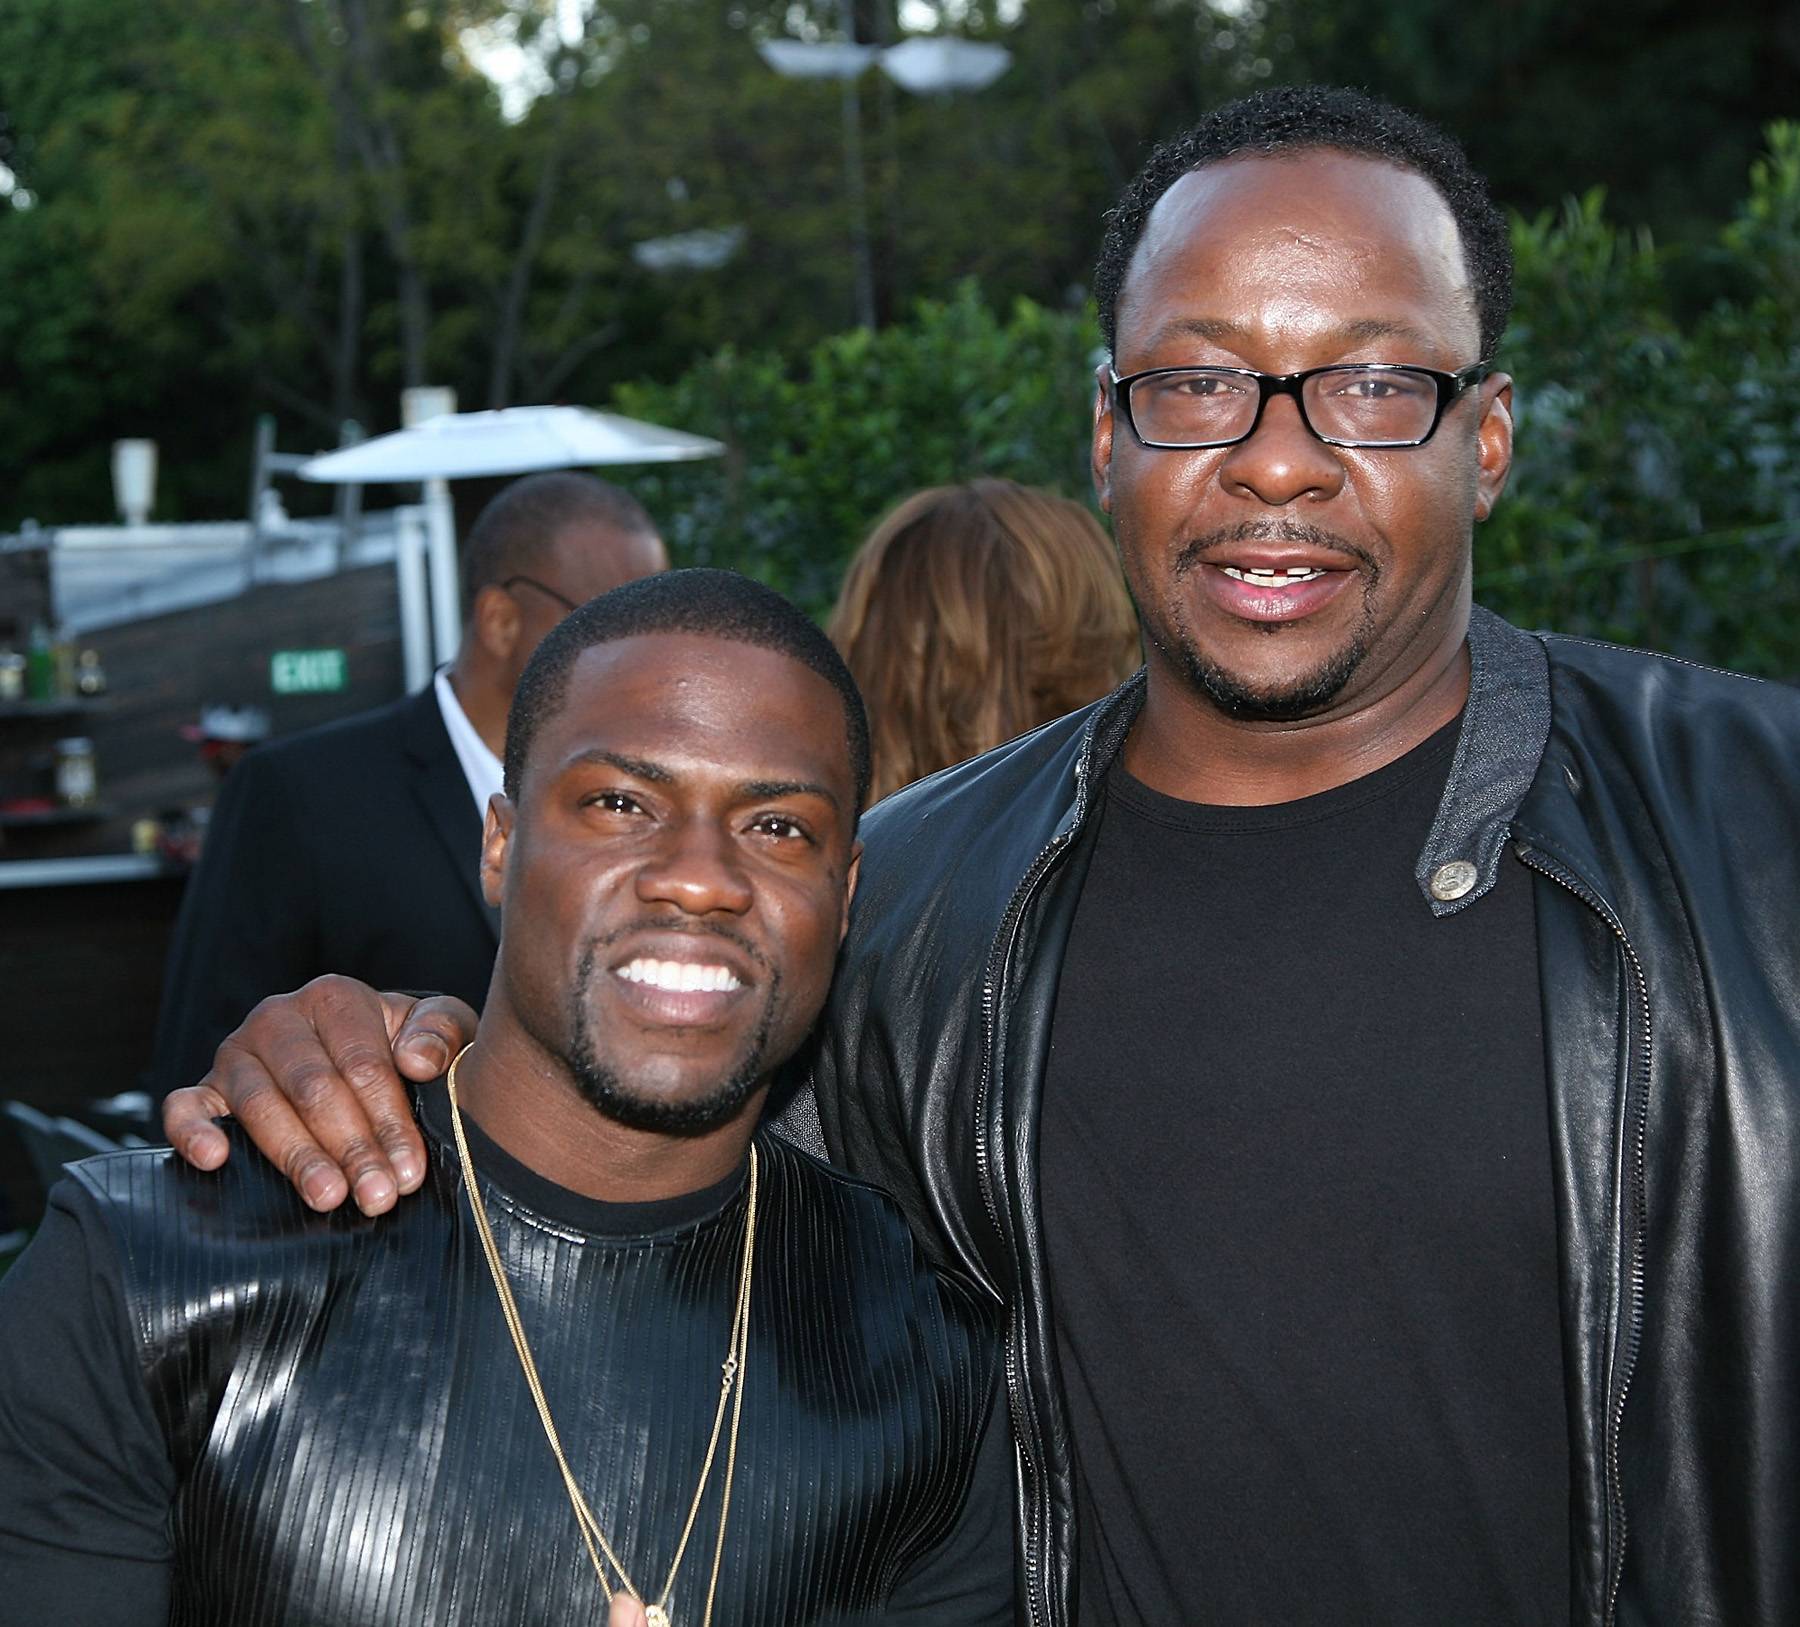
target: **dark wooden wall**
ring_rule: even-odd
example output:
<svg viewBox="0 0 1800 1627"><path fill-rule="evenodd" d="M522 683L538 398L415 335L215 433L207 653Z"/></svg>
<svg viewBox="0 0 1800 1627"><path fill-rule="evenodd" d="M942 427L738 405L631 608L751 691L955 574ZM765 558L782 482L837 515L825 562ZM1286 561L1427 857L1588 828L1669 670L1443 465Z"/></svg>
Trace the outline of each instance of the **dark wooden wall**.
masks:
<svg viewBox="0 0 1800 1627"><path fill-rule="evenodd" d="M229 601L96 632L79 640L102 653L110 689L104 703L74 718L0 718L0 797L36 790L37 760L55 739L81 733L95 740L102 800L113 811L103 822L0 832L0 861L128 852L133 820L212 799L216 782L195 746L179 733L207 704L260 705L269 711L275 735L288 734L392 700L404 687L392 566L377 566L305 583L259 586ZM137 1088L150 1058L167 945L182 893L181 876L0 890L0 1094L60 1114L90 1099ZM276 650L327 647L346 649L350 687L334 695L274 696L268 658ZM23 620L19 642L43 613L41 554L0 553L0 638L8 621ZM38 1197L0 1131L0 1226L33 1219Z"/></svg>
<svg viewBox="0 0 1800 1627"><path fill-rule="evenodd" d="M258 705L269 711L274 734L288 734L397 698L404 686L393 570L384 564L307 582L258 586L233 599L98 631L77 641L100 651L110 686L103 704L77 717L33 721L0 720L0 796L41 788L46 755L55 739L77 733L94 739L101 794L113 817L95 824L9 831L0 836L0 860L129 851L131 824L140 817L211 800L215 783L195 744L182 739L181 726L197 722L203 704ZM278 649L345 648L349 673L348 690L333 695L276 696L271 693L269 658ZM0 601L0 622L18 617L14 608Z"/></svg>

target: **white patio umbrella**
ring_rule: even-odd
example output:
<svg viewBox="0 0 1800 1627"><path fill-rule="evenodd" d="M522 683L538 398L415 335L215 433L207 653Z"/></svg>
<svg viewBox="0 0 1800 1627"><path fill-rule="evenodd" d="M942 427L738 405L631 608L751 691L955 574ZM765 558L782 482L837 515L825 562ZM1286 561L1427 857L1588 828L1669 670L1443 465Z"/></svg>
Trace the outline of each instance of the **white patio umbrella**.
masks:
<svg viewBox="0 0 1800 1627"><path fill-rule="evenodd" d="M412 693L430 681L433 653L439 663L453 658L460 638L456 550L447 480L603 465L683 461L721 455L726 448L717 441L614 414L567 406L529 406L431 417L402 430L311 459L294 471L304 480L341 485L423 481L424 538L418 537L414 509L400 509L401 541L396 553L407 689Z"/></svg>
<svg viewBox="0 0 1800 1627"><path fill-rule="evenodd" d="M530 406L437 416L411 427L309 460L296 471L301 478L318 483L363 484L503 475L550 469L620 464L681 461L722 455L726 448L717 441L610 413L569 406Z"/></svg>

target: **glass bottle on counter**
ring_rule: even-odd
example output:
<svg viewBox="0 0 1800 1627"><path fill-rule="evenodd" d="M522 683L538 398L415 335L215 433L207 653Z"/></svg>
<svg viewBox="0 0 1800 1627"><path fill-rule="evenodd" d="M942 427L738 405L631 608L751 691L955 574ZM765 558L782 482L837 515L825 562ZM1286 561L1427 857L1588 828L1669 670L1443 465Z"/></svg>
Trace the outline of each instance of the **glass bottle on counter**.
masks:
<svg viewBox="0 0 1800 1627"><path fill-rule="evenodd" d="M26 691L26 658L9 646L0 646L0 703L13 703L24 700Z"/></svg>
<svg viewBox="0 0 1800 1627"><path fill-rule="evenodd" d="M98 801L97 765L92 740L81 736L57 741L54 748L55 795L62 804L71 808L92 808Z"/></svg>
<svg viewBox="0 0 1800 1627"><path fill-rule="evenodd" d="M83 648L76 659L75 680L75 691L81 698L94 698L105 693L107 686L106 674L98 651L92 648Z"/></svg>
<svg viewBox="0 0 1800 1627"><path fill-rule="evenodd" d="M56 698L56 666L50 630L40 621L34 623L31 631L26 658L26 697L40 702Z"/></svg>
<svg viewBox="0 0 1800 1627"><path fill-rule="evenodd" d="M56 699L70 699L77 695L77 650L72 632L65 626L58 625L52 637L53 693Z"/></svg>

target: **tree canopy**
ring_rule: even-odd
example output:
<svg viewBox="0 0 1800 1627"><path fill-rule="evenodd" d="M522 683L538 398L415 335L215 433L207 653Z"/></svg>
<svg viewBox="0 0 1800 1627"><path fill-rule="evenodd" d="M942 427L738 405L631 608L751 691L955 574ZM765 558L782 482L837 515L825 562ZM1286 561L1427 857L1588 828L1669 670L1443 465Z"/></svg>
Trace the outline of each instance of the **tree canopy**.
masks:
<svg viewBox="0 0 1800 1627"><path fill-rule="evenodd" d="M284 447L334 445L343 420L390 429L406 384L453 384L464 408L535 401L634 402L698 430L737 411L734 496L709 498L716 536L689 515L693 546L813 559L789 579L814 601L851 528L900 485L985 466L1036 478L1082 436L1083 392L1024 368L1083 362L1085 292L1105 210L1153 141L1246 87L1308 77L1366 85L1447 124L1521 217L1521 327L1514 340L1568 394L1531 396L1532 431L1565 455L1522 471L1515 509L1662 541L1777 513L1793 437L1779 380L1793 361L1792 147L1774 146L1749 204L1733 214L1767 122L1790 110L1800 45L1762 0L1601 0L1575 7L1537 0L1484 9L1423 0L906 0L905 25L1005 44L1013 65L981 93L919 97L869 73L851 110L836 84L779 78L756 52L766 39L838 37L845 9L801 0L7 0L0 25L0 527L108 518L107 446L117 436L152 433L164 446L160 518L241 513L255 416L274 412ZM1596 585L1540 575L1570 540L1518 530L1499 568L1561 618ZM845 135L859 145L876 316L915 338L855 333L855 223ZM644 241L721 228L737 232L735 255L715 269L652 270L632 252ZM1658 585L1673 567L1648 562L1601 623L1654 607L1654 631L1711 639ZM783 541L782 471L804 462L825 530ZM860 39L899 38L897 0L851 0ZM783 397L823 371L836 402ZM480 70L499 51L520 65L501 86ZM1680 571L1728 570L1728 551L1701 552ZM1706 355L1705 391L1670 375ZM1661 410L1670 387L1693 408L1680 425ZM1711 481L1746 494L1720 509Z"/></svg>

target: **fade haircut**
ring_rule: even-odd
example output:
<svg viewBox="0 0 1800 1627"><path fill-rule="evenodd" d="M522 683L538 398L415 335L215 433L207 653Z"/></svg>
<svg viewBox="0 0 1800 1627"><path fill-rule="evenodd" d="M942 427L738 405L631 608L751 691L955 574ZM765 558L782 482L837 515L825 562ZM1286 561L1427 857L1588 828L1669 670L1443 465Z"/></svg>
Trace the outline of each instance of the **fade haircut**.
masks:
<svg viewBox="0 0 1800 1627"><path fill-rule="evenodd" d="M821 629L799 609L773 589L730 570L696 568L671 571L628 583L585 603L556 626L542 641L522 672L509 712L504 759L504 791L517 802L534 735L564 704L573 667L586 649L625 638L662 632L706 635L776 651L816 672L836 689L845 713L846 739L855 789L854 824L867 800L871 774L870 735L862 698L845 662Z"/></svg>
<svg viewBox="0 0 1800 1627"><path fill-rule="evenodd" d="M641 503L621 488L590 475L569 470L525 476L502 489L480 512L462 546L461 581L463 612L466 617L482 587L500 584L515 576L537 574L543 567L557 538L573 524L596 524L629 534L655 535L655 524Z"/></svg>
<svg viewBox="0 0 1800 1627"><path fill-rule="evenodd" d="M1273 87L1214 109L1187 133L1157 146L1107 217L1107 230L1095 272L1095 294L1103 335L1109 350L1116 349L1117 310L1130 264L1153 206L1178 179L1202 167L1241 155L1295 155L1324 149L1381 160L1420 175L1440 194L1456 222L1480 328L1481 358L1491 360L1506 328L1512 305L1513 258L1506 218L1489 198L1486 184L1455 140L1418 116L1352 89L1306 85Z"/></svg>

